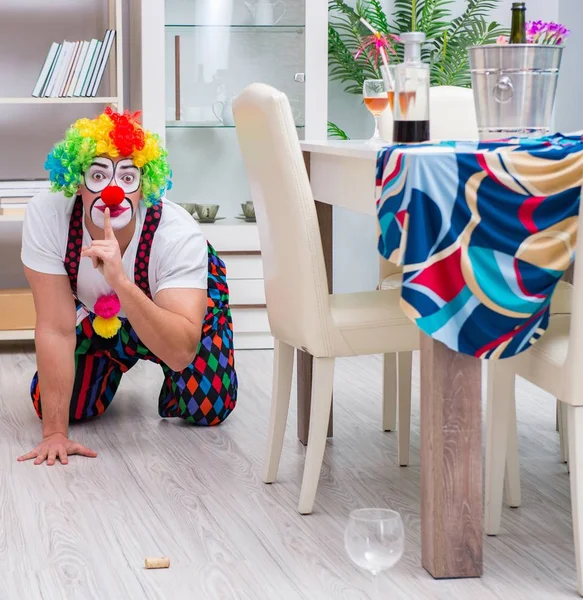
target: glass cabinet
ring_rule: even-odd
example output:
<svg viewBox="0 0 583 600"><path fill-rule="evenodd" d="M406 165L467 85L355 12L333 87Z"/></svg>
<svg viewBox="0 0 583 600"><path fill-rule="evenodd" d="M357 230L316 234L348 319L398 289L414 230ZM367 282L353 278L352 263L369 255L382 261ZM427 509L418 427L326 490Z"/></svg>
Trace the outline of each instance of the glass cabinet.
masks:
<svg viewBox="0 0 583 600"><path fill-rule="evenodd" d="M304 106L304 87L301 81L305 68L305 0L173 0L165 0L165 56L166 142L173 167L173 187L168 197L179 204L219 204L218 219L241 217L241 204L250 200L242 159L237 144L232 108L232 99L249 84L258 81L272 85L288 94L299 133L303 136Z"/></svg>
<svg viewBox="0 0 583 600"><path fill-rule="evenodd" d="M246 205L252 201L234 124L232 100L251 83L260 82L273 86L288 96L300 138L319 139L326 137L327 92L327 1L323 0L150 0L141 2L139 19L142 62L140 92L144 126L164 137L173 174L173 186L167 195L167 200L186 206L200 223L206 236L227 264L236 348L272 347L265 305L260 244L252 209ZM197 212L195 205L208 207L208 212Z"/></svg>

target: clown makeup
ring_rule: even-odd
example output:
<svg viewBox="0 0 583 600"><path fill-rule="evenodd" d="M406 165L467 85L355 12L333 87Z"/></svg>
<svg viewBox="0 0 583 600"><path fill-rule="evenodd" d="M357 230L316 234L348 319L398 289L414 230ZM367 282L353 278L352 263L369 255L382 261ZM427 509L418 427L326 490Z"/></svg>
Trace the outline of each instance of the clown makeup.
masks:
<svg viewBox="0 0 583 600"><path fill-rule="evenodd" d="M113 160L107 157L96 157L84 175L85 185L82 189L82 195L85 208L91 220L98 228L103 229L105 220L105 210L108 206L110 210L111 225L114 230L121 230L130 223L137 208L141 195L141 170L135 166L130 158L124 158L117 160ZM112 188L116 188L117 194L111 194ZM120 200L110 200L118 195Z"/></svg>

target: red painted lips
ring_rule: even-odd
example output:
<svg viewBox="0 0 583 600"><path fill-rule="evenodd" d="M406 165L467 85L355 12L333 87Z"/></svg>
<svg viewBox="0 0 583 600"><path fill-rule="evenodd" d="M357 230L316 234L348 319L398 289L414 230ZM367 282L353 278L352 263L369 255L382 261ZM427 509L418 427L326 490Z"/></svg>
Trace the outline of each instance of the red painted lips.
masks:
<svg viewBox="0 0 583 600"><path fill-rule="evenodd" d="M129 210L129 207L114 206L98 205L94 207L104 213L106 208L109 208L110 212L110 217L113 218L117 217Z"/></svg>

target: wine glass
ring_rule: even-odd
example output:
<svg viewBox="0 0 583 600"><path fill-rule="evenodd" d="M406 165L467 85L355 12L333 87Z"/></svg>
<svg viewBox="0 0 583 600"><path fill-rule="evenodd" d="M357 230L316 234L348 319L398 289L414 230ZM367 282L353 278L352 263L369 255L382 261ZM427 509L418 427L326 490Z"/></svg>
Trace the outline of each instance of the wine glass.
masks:
<svg viewBox="0 0 583 600"><path fill-rule="evenodd" d="M404 529L401 517L395 510L370 508L354 510L350 514L349 519L345 532L345 548L352 561L358 566L372 573L374 580L377 598L380 599L379 579L378 574L391 568L400 560L404 550Z"/></svg>
<svg viewBox="0 0 583 600"><path fill-rule="evenodd" d="M363 92L364 102L367 108L372 114L375 120L375 131L370 141L377 142L381 140L379 125L379 116L385 111L389 105L389 96L387 86L384 79L368 79L364 81Z"/></svg>

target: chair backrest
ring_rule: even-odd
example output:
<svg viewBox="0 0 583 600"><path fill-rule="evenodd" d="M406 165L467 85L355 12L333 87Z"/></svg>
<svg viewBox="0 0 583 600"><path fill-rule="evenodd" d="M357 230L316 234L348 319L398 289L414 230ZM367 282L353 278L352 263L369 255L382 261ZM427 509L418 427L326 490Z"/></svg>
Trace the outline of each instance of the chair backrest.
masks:
<svg viewBox="0 0 583 600"><path fill-rule="evenodd" d="M257 219L264 272L267 309L272 334L278 339L299 348L305 347L314 355L325 355L329 344L329 297L323 251L315 205L289 101L284 94L264 84L252 84L237 97L232 105L238 138L245 164Z"/></svg>
<svg viewBox="0 0 583 600"><path fill-rule="evenodd" d="M430 111L431 137L435 140L478 140L478 129L473 90L454 86L437 86L430 88Z"/></svg>

